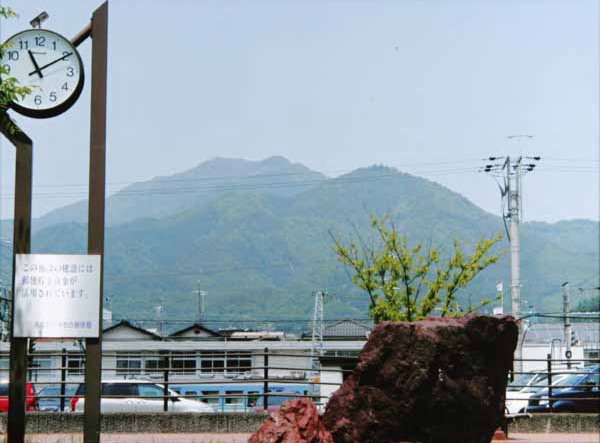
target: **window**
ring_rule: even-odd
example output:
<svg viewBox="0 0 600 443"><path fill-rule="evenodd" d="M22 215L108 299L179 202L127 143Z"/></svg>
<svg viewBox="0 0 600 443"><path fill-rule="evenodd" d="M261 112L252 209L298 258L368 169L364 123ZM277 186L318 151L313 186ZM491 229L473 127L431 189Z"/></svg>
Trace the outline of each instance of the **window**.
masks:
<svg viewBox="0 0 600 443"><path fill-rule="evenodd" d="M116 366L116 375L137 375L141 374L142 360L140 355L124 353L117 353Z"/></svg>
<svg viewBox="0 0 600 443"><path fill-rule="evenodd" d="M227 373L232 374L238 374L250 371L252 366L252 361L251 356L249 352L240 352L236 353L227 353Z"/></svg>
<svg viewBox="0 0 600 443"><path fill-rule="evenodd" d="M201 391L202 396L201 396L200 400L210 405L218 405L219 403L219 391L212 391L205 390Z"/></svg>
<svg viewBox="0 0 600 443"><path fill-rule="evenodd" d="M9 361L8 356L2 356L2 358L0 358L0 379L8 379L9 369Z"/></svg>
<svg viewBox="0 0 600 443"><path fill-rule="evenodd" d="M194 375L196 371L196 359L195 354L183 353L173 353L172 356L171 367L174 375Z"/></svg>
<svg viewBox="0 0 600 443"><path fill-rule="evenodd" d="M157 357L146 357L145 359L144 366L146 375L147 374L155 374L161 372L162 368L163 368L163 364L161 364L161 359Z"/></svg>
<svg viewBox="0 0 600 443"><path fill-rule="evenodd" d="M138 387L140 397L162 398L164 397L164 393L163 389L159 386L151 384L139 384Z"/></svg>
<svg viewBox="0 0 600 443"><path fill-rule="evenodd" d="M225 353L221 352L200 352L201 364L201 373L223 373L225 365Z"/></svg>
<svg viewBox="0 0 600 443"><path fill-rule="evenodd" d="M196 391L185 391L184 395L188 398L191 399L195 400L197 396L198 395Z"/></svg>
<svg viewBox="0 0 600 443"><path fill-rule="evenodd" d="M32 380L37 381L40 379L47 379L59 375L58 371L56 374L49 368L52 368L52 357L47 355L36 355L33 359L31 367L32 371Z"/></svg>
<svg viewBox="0 0 600 443"><path fill-rule="evenodd" d="M236 374L250 371L252 366L252 358L250 352L230 352L226 353L222 352L201 352L200 356L201 360L201 373Z"/></svg>
<svg viewBox="0 0 600 443"><path fill-rule="evenodd" d="M248 407L252 407L255 406L258 400L260 393L257 391L249 391L248 394L248 399L247 401Z"/></svg>
<svg viewBox="0 0 600 443"><path fill-rule="evenodd" d="M83 356L79 355L67 355L67 375L83 375L85 366L84 364L84 360Z"/></svg>
<svg viewBox="0 0 600 443"><path fill-rule="evenodd" d="M124 397L122 396L133 397L138 395L137 384L131 383L106 383L102 385L102 396L115 396Z"/></svg>
<svg viewBox="0 0 600 443"><path fill-rule="evenodd" d="M244 395L243 391L226 391L225 404L230 405L243 405L244 403Z"/></svg>

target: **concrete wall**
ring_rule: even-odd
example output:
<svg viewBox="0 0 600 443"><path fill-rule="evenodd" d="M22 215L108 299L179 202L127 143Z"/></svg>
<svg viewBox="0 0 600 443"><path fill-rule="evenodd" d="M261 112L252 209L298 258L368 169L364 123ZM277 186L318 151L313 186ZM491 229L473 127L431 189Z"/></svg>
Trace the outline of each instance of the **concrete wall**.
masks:
<svg viewBox="0 0 600 443"><path fill-rule="evenodd" d="M257 430L266 417L266 414L220 413L215 414L171 413L139 414L125 413L115 413L102 415L102 432L148 433L250 433ZM600 429L600 416L595 414L533 414L528 417L522 417L509 424L509 433L551 433L567 432L572 433L595 433ZM83 413L27 413L26 433L74 433L83 431ZM0 432L6 432L7 414L0 414Z"/></svg>
<svg viewBox="0 0 600 443"><path fill-rule="evenodd" d="M241 414L237 413L221 414L168 413L143 414L122 413L108 413L102 415L102 431L109 433L119 432L136 433L240 433L254 432L266 418L266 414ZM67 433L83 431L83 413L28 413L26 417L26 433ZM0 432L6 432L7 414L0 414Z"/></svg>
<svg viewBox="0 0 600 443"><path fill-rule="evenodd" d="M536 433L540 432L549 433L597 433L600 428L600 415L596 414L582 414L560 413L553 414L549 413L531 414L525 417L520 417L508 425L509 433L509 438L511 432L516 433Z"/></svg>

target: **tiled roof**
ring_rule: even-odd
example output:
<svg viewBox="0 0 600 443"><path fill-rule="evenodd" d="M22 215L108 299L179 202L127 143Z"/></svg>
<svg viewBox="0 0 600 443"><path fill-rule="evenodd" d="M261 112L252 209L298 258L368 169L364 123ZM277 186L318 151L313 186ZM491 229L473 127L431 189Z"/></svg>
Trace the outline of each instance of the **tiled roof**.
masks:
<svg viewBox="0 0 600 443"><path fill-rule="evenodd" d="M323 333L323 338L334 337L346 337L351 338L360 337L365 338L368 333L372 330L373 326L372 324L367 324L359 322L355 320L341 320L325 327Z"/></svg>

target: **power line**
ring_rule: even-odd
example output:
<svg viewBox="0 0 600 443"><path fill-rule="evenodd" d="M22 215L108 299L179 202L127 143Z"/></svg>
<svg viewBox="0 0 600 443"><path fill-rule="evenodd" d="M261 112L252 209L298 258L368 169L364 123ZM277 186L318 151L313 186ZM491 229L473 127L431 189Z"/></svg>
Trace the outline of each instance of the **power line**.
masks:
<svg viewBox="0 0 600 443"><path fill-rule="evenodd" d="M124 189L109 197L120 197L181 194L188 194L204 192L216 192L239 191L285 188L291 188L321 186L336 186L348 184L374 182L398 178L407 173L395 172L394 173L366 175L348 177L344 176L333 179L324 179L301 181L286 181L252 184L235 184L235 183L210 186L197 186L183 187L168 189L161 188L149 189ZM76 197L86 198L87 193L83 191L66 191L68 192L40 193L35 193L33 196L37 199ZM469 168L451 169L432 171L424 176L436 176L454 174L459 174L474 173L473 168ZM15 198L11 195L2 195L0 198L6 200L11 200ZM163 184L163 182L155 182L152 184Z"/></svg>

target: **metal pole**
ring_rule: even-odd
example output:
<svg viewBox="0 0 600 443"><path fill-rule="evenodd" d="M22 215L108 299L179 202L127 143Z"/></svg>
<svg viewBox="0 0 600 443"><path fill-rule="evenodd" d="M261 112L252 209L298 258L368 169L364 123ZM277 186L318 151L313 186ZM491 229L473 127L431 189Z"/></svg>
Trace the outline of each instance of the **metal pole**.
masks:
<svg viewBox="0 0 600 443"><path fill-rule="evenodd" d="M104 257L105 194L106 134L107 37L108 29L108 0L92 13L91 25L92 51L90 149L89 191L88 214L88 254L98 254ZM101 412L100 408L101 398L101 374L102 358L101 352L103 313L103 276L104 260L101 259L99 305L99 333L98 338L86 338L86 362L85 373L86 395L84 409L84 443L100 443L100 436Z"/></svg>
<svg viewBox="0 0 600 443"><path fill-rule="evenodd" d="M565 347L566 347L565 356L567 360L567 367L571 369L572 347L571 339L572 337L572 328L569 315L570 309L570 290L569 283L567 282L562 285L563 289L563 317L564 325Z"/></svg>
<svg viewBox="0 0 600 443"><path fill-rule="evenodd" d="M61 363L61 375L60 396L61 394L60 401L60 411L63 412L65 411L65 406L66 384L65 386L66 380L66 374L67 356L67 352L66 348L62 348Z"/></svg>
<svg viewBox="0 0 600 443"><path fill-rule="evenodd" d="M510 254L511 276L511 307L513 317L518 320L520 316L520 301L521 297L520 290L520 255L519 232L519 204L520 197L519 193L520 181L520 166L521 158L518 159L514 168L515 182L514 190L511 190L512 168L509 156L506 163L507 169L508 199L510 222ZM519 339L515 353L515 366L516 372L521 372L522 366L522 344ZM519 332L522 330L519 324Z"/></svg>
<svg viewBox="0 0 600 443"><path fill-rule="evenodd" d="M169 380L170 360L168 356L165 356L162 363L164 371L163 374L163 383L164 381L163 390L163 411L168 412L169 393L168 388Z"/></svg>
<svg viewBox="0 0 600 443"><path fill-rule="evenodd" d="M547 377L548 383L548 403L550 411L551 413L552 411L552 358L552 354L547 354L547 371L548 379Z"/></svg>
<svg viewBox="0 0 600 443"><path fill-rule="evenodd" d="M268 411L268 404L269 400L268 391L268 380L269 374L268 367L269 363L268 352L268 348L264 348L263 364L264 368L263 397L263 403L264 411Z"/></svg>
<svg viewBox="0 0 600 443"><path fill-rule="evenodd" d="M32 178L32 166L33 142L19 127L14 124L6 112L2 111L0 115L0 131L16 148L15 185L15 201L14 218L12 287L15 288L15 260L16 254L28 254L30 250ZM8 421L7 430L10 443L23 443L25 432L25 390L27 363L27 338L14 338L14 325L21 319L15 318L14 299L11 305L11 332Z"/></svg>

